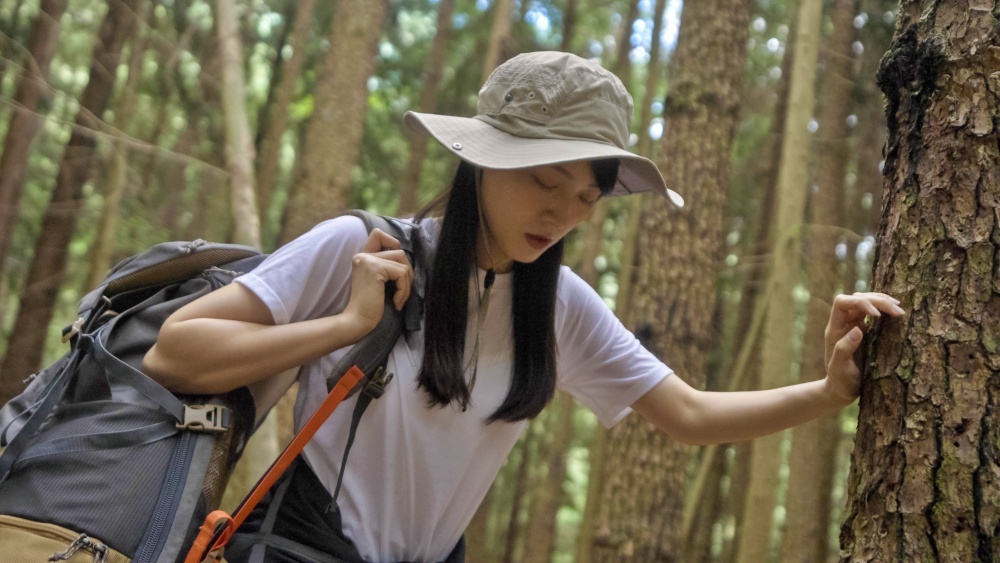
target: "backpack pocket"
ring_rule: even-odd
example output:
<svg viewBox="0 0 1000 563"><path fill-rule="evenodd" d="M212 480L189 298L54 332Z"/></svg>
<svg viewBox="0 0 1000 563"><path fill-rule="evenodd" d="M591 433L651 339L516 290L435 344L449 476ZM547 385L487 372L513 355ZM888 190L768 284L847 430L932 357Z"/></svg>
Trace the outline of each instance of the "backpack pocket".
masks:
<svg viewBox="0 0 1000 563"><path fill-rule="evenodd" d="M99 539L93 538L53 524L38 522L6 515L0 515L0 561L48 561L55 557L62 557L61 561L72 563L131 563L129 558L102 543Z"/></svg>

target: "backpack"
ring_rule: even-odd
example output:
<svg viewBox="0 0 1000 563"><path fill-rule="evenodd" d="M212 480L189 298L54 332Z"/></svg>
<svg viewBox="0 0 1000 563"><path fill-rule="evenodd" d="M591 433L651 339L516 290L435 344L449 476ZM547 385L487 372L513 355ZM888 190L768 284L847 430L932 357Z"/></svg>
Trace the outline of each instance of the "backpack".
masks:
<svg viewBox="0 0 1000 563"><path fill-rule="evenodd" d="M101 285L81 300L78 319L63 332L72 349L33 378L26 389L0 411L0 560L34 561L182 562L206 515L219 504L228 476L252 431L256 415L253 397L245 387L219 395L174 395L141 372L142 358L154 342L162 322L174 311L256 267L266 257L250 247L201 241L162 243L115 266ZM338 380L355 362L368 378L384 363L403 326L419 326L421 286L417 285L402 315L389 306L379 328L361 340L330 376ZM359 212L350 212L364 220L370 231L375 225L400 240L413 262L412 229L408 224Z"/></svg>

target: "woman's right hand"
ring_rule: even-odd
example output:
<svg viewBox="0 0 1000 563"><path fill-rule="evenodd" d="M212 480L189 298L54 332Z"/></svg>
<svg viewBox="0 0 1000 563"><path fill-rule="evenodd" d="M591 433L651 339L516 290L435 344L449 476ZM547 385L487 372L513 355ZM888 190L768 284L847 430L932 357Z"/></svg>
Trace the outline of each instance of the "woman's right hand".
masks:
<svg viewBox="0 0 1000 563"><path fill-rule="evenodd" d="M352 319L365 334L373 329L381 319L384 311L386 284L391 281L395 284L393 303L397 310L401 310L410 293L414 272L398 240L376 228L372 230L361 251L352 258L352 274L351 297L343 313Z"/></svg>

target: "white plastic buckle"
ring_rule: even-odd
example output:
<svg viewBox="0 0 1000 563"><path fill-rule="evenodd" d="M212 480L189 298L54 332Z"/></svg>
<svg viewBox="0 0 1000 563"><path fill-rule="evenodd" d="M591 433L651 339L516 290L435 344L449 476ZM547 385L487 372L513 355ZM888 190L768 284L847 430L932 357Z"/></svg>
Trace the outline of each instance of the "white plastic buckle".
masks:
<svg viewBox="0 0 1000 563"><path fill-rule="evenodd" d="M184 418L184 422L176 424L176 427L195 431L214 432L218 433L228 431L228 423L226 415L228 414L228 409L220 405L206 404L204 405L185 405Z"/></svg>
<svg viewBox="0 0 1000 563"><path fill-rule="evenodd" d="M62 336L62 343L67 343L74 337L82 331L83 325L85 322L85 318L81 317L75 320L69 328L65 330Z"/></svg>

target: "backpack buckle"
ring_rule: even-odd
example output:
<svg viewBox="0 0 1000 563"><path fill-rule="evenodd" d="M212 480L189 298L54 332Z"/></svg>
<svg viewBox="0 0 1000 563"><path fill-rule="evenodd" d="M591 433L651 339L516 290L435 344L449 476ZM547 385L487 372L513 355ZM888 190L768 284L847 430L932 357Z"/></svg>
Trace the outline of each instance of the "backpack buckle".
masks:
<svg viewBox="0 0 1000 563"><path fill-rule="evenodd" d="M371 378L365 386L363 392L375 399L380 398L384 393L386 386L390 383L394 376L392 373L387 373L383 366L379 366Z"/></svg>
<svg viewBox="0 0 1000 563"><path fill-rule="evenodd" d="M229 410L225 407L220 405L206 404L204 405L185 405L184 416L183 422L178 422L175 427L189 430L218 433L227 431L229 427Z"/></svg>
<svg viewBox="0 0 1000 563"><path fill-rule="evenodd" d="M70 326L63 329L61 342L65 344L82 331L85 321L85 317L78 317Z"/></svg>

